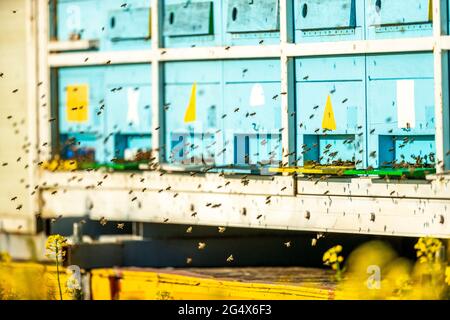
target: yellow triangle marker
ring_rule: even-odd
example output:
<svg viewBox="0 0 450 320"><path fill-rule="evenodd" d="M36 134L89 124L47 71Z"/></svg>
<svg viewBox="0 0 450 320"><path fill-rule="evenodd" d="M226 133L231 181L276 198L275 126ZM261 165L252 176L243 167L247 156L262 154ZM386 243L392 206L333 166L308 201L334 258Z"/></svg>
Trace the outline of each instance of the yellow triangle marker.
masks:
<svg viewBox="0 0 450 320"><path fill-rule="evenodd" d="M192 89L190 98L188 106L187 106L184 118L184 122L187 123L191 122L196 121L196 83L194 82L193 86L192 84Z"/></svg>
<svg viewBox="0 0 450 320"><path fill-rule="evenodd" d="M322 122L322 129L332 130L336 130L336 123L333 110L331 99L330 95L328 95Z"/></svg>
<svg viewBox="0 0 450 320"><path fill-rule="evenodd" d="M428 21L431 22L433 21L433 0L429 0L428 16Z"/></svg>

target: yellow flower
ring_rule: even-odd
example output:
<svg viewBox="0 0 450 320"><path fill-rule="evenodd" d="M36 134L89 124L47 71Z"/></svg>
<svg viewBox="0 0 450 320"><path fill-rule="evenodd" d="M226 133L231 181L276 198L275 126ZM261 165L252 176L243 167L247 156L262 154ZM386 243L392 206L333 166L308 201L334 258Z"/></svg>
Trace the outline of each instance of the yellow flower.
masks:
<svg viewBox="0 0 450 320"><path fill-rule="evenodd" d="M323 258L324 265L331 266L332 270L336 271L336 278L339 282L342 278L342 273L343 271L340 264L344 261L343 257L338 255L343 249L341 245L337 245L337 246L331 248L327 250L324 254L322 260Z"/></svg>
<svg viewBox="0 0 450 320"><path fill-rule="evenodd" d="M334 254L330 257L329 262L334 263L337 261L337 256L338 255Z"/></svg>
<svg viewBox="0 0 450 320"><path fill-rule="evenodd" d="M418 240L414 247L417 251L416 255L419 259L419 263L433 262L434 259L437 252L438 252L442 245L441 240L430 237L423 237Z"/></svg>
<svg viewBox="0 0 450 320"><path fill-rule="evenodd" d="M49 236L46 242L46 256L51 259L56 260L62 261L65 255L65 253L64 249L67 245L67 239L64 237L60 235L53 235Z"/></svg>
<svg viewBox="0 0 450 320"><path fill-rule="evenodd" d="M446 283L450 286L450 266L446 268L445 274L446 278L445 279Z"/></svg>

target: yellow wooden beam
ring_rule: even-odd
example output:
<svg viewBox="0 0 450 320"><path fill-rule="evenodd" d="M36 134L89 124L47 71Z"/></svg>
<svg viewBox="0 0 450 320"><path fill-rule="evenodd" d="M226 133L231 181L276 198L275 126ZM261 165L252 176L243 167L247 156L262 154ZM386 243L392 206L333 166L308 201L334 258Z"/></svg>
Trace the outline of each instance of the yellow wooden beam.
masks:
<svg viewBox="0 0 450 320"><path fill-rule="evenodd" d="M303 285L287 284L269 284L257 282L242 282L169 273L153 271L124 270L118 275L111 269L92 270L92 299L111 299L111 277L118 276L116 288L120 288L116 298L123 300L137 299L152 300L168 299L173 300L198 300L202 299L225 300L261 299L274 300L282 299L291 300L325 300L334 299L334 291L314 284Z"/></svg>
<svg viewBox="0 0 450 320"><path fill-rule="evenodd" d="M288 173L315 174L328 174L337 175L342 174L346 170L351 170L355 168L354 166L306 166L304 167L293 167L273 168L269 168L269 172L276 173Z"/></svg>

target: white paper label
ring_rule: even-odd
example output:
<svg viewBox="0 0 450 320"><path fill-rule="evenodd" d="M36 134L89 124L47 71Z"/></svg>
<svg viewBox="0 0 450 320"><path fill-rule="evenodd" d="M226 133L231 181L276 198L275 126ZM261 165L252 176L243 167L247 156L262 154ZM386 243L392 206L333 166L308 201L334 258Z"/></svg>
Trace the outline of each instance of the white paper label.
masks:
<svg viewBox="0 0 450 320"><path fill-rule="evenodd" d="M249 105L253 107L262 106L266 105L265 104L265 97L264 90L261 84L255 83L257 84L254 84L251 90Z"/></svg>
<svg viewBox="0 0 450 320"><path fill-rule="evenodd" d="M139 125L138 105L139 101L140 91L135 89L136 88L128 88L127 93L128 105L127 122L135 125Z"/></svg>
<svg viewBox="0 0 450 320"><path fill-rule="evenodd" d="M414 94L415 85L414 80L397 80L397 110L398 128L404 128L411 129L415 128L415 92Z"/></svg>

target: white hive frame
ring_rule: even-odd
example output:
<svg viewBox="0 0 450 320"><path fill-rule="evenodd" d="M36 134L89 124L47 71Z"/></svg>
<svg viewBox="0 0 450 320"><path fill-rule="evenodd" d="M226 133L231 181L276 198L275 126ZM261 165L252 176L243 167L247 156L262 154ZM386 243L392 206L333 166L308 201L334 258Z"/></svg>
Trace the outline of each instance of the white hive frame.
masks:
<svg viewBox="0 0 450 320"><path fill-rule="evenodd" d="M35 163L49 159L52 133L49 123L51 104L50 72L52 68L74 66L137 63L152 63L152 131L153 150L158 150L163 141L162 92L162 63L169 61L261 58L279 58L281 63L281 91L288 94L281 95L283 132L282 139L284 162L292 162L290 153L294 148L294 123L290 114L294 108L294 90L293 57L410 52L433 52L434 61L436 144L437 174L428 177L425 181L388 182L372 178L338 179L327 181L312 182L292 177L249 177L250 185L244 186L236 179L210 174L199 177L175 174L160 175L154 172L137 172L133 178L125 173L112 173L111 178L100 187L92 189L102 174L93 172L77 172L77 180L70 179L74 173L29 170L33 181L40 185L46 184L38 195L32 198L35 208L48 218L61 214L75 216L88 214L93 218L107 217L111 219L141 222L162 222L169 218L169 223L242 226L249 227L413 236L429 234L450 239L450 214L446 212L450 204L449 176L445 173L450 169L450 156L445 155L450 148L450 136L448 51L450 47L450 36L447 36L447 0L433 1L433 35L429 37L299 44L293 43L293 8L291 0L280 0L280 45L179 48L161 48L161 1L152 0L152 48L143 50L104 52L56 53L51 50L74 46L85 47L91 43L50 43L48 39L48 0L29 0L30 22L30 63L36 63L37 68L30 71L29 109L34 121L30 121L30 136L39 147L48 142L48 148L38 154L35 150L29 154ZM142 190L144 183L148 191L141 194L138 201L130 202L128 190ZM220 203L224 205L214 210L203 206L208 203ZM95 202L93 211L85 209L86 202ZM226 188L217 191L217 185L232 181ZM173 187L170 192L156 193L169 185ZM198 214L192 218L191 203ZM271 195L269 208L264 199ZM255 219L260 213L264 213L263 219ZM310 212L310 219L305 219L305 212ZM163 156L159 153L156 161L161 161ZM62 191L51 196L53 190ZM199 183L203 186L194 190Z"/></svg>

